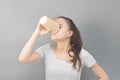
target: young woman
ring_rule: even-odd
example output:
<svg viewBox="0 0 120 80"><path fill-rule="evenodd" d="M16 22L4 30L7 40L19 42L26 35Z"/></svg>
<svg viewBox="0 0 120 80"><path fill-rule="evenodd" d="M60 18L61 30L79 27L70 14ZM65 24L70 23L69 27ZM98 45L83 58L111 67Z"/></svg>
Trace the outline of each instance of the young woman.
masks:
<svg viewBox="0 0 120 80"><path fill-rule="evenodd" d="M32 50L36 41L38 38L40 36L48 33L49 31L45 29L42 25L38 24L37 28L36 29L31 37L22 50L19 56L19 62L24 63L29 63L35 61L39 61L44 58L45 58L45 66L46 76L46 80L80 80L81 73L83 66L85 66L91 70L96 76L99 80L109 80L109 78L105 71L103 69L96 61L94 57L86 50L81 46L83 45L79 30L77 28L73 21L69 18L63 16L59 16L55 21L59 23L61 25L59 30L57 33L53 34L51 32L51 39L55 41L56 44L54 45L52 45L48 43L42 46L41 46L34 51Z"/></svg>

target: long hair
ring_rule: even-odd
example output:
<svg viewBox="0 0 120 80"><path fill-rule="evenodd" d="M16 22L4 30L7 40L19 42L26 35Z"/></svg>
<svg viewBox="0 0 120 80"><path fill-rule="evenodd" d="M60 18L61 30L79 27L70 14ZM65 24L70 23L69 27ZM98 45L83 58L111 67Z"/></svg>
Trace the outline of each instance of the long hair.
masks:
<svg viewBox="0 0 120 80"><path fill-rule="evenodd" d="M73 57L73 59L68 62L74 63L73 64L73 69L75 69L79 72L81 67L81 63L80 54L82 47L83 43L80 35L80 32L74 23L71 19L63 16L60 16L56 18L60 18L64 19L68 24L71 31L72 29L73 33L70 39L71 50L70 48L68 51L68 55L71 57ZM71 51L73 51L74 55L75 56L71 56L69 53ZM77 67L78 67L78 68L77 69Z"/></svg>

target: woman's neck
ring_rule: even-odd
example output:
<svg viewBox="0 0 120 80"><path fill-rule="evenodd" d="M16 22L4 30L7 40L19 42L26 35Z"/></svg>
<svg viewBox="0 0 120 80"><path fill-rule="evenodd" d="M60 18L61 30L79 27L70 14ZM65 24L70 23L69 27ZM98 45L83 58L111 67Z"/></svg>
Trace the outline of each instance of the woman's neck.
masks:
<svg viewBox="0 0 120 80"><path fill-rule="evenodd" d="M58 51L66 52L71 48L70 41L66 40L67 41L60 41L55 44L54 48Z"/></svg>

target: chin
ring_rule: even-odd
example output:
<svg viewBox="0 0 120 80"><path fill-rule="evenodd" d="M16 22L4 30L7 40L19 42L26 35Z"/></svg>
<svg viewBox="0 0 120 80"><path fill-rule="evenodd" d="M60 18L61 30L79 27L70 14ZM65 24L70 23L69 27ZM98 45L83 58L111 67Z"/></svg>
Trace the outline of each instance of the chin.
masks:
<svg viewBox="0 0 120 80"><path fill-rule="evenodd" d="M55 36L51 36L51 40L57 41L62 40L64 39L61 37Z"/></svg>
<svg viewBox="0 0 120 80"><path fill-rule="evenodd" d="M52 41L53 40L57 40L58 38L54 36L51 36Z"/></svg>

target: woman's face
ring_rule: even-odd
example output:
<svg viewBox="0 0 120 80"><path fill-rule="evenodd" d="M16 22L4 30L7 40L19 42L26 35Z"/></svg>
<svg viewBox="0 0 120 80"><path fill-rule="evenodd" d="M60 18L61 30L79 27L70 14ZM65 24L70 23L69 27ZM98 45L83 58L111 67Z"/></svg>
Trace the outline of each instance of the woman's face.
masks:
<svg viewBox="0 0 120 80"><path fill-rule="evenodd" d="M70 38L72 34L72 32L69 28L69 26L67 22L65 22L67 21L62 18L57 18L55 21L60 24L61 24L61 26L57 33L53 34L51 34L51 39L56 40L60 40L68 38Z"/></svg>

